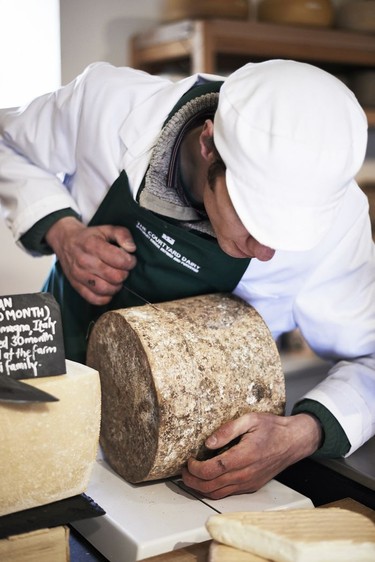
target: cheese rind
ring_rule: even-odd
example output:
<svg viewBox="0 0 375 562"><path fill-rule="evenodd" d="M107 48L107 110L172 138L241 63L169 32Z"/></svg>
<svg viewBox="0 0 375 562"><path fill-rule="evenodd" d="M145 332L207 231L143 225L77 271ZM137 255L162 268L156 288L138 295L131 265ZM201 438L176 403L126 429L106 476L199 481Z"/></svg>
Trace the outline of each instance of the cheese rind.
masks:
<svg viewBox="0 0 375 562"><path fill-rule="evenodd" d="M35 403L0 403L0 516L11 513L39 506L80 494L86 489L96 455L99 437L101 400L99 373L93 369L71 361L67 361L67 373L62 375L24 380L24 382L49 393L58 398L59 402Z"/></svg>
<svg viewBox="0 0 375 562"><path fill-rule="evenodd" d="M148 305L110 311L101 316L91 331L86 362L100 372L103 399L102 412L101 444L107 461L124 479L133 483L169 477L180 473L188 458L203 453L204 440L225 422L249 412L270 412L281 415L284 411L285 399L285 382L278 350L266 324L257 312L245 302L231 295L213 294Z"/></svg>
<svg viewBox="0 0 375 562"><path fill-rule="evenodd" d="M207 522L207 528L212 538L218 542L240 549L277 562L337 562L373 562L375 558L375 524L364 515L340 508L318 508L310 510L291 510L271 512L244 512L215 515L209 518Z"/></svg>

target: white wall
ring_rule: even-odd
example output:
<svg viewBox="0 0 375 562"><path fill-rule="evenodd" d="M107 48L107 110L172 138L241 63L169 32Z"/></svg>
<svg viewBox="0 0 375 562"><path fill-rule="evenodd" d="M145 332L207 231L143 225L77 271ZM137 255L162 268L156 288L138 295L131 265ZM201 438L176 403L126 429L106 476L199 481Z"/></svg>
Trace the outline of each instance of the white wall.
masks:
<svg viewBox="0 0 375 562"><path fill-rule="evenodd" d="M61 78L60 66L60 41L59 0L0 0L0 64L1 74L0 107L6 107L24 104L33 97L59 86Z"/></svg>
<svg viewBox="0 0 375 562"><path fill-rule="evenodd" d="M78 74L89 64L96 61L106 61L118 66L129 64L128 57L128 50L129 40L132 35L151 26L160 20L163 0L60 0L61 27L62 69L62 82L66 83L72 79Z"/></svg>
<svg viewBox="0 0 375 562"><path fill-rule="evenodd" d="M54 89L74 78L86 65L98 60L106 60L116 65L127 64L128 41L131 35L158 21L163 0L0 0L0 71L1 75L0 108L25 104L31 98ZM39 291L49 271L52 257L32 258L15 245L11 234L0 217L0 295L34 292Z"/></svg>
<svg viewBox="0 0 375 562"><path fill-rule="evenodd" d="M60 64L60 45L59 0L0 0L0 70L1 76L0 107L5 107L21 105L34 97L59 86L61 81ZM0 295L34 292L39 291L51 264L51 257L33 259L16 246L11 235L0 216Z"/></svg>

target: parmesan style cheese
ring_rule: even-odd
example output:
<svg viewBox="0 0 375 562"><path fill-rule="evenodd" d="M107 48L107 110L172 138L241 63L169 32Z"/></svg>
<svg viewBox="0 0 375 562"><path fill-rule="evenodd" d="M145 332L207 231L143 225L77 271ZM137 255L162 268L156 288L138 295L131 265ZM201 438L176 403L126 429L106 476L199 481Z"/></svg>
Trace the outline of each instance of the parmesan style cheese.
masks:
<svg viewBox="0 0 375 562"><path fill-rule="evenodd" d="M71 361L66 361L67 373L63 375L23 380L24 382L47 392L58 398L59 402L35 403L14 403L0 402L0 516L38 506L80 494L86 490L97 450L100 424L100 383L98 373L93 369Z"/></svg>
<svg viewBox="0 0 375 562"><path fill-rule="evenodd" d="M278 562L373 562L375 558L375 524L366 516L349 510L334 507L299 510L292 510L268 512L247 512L229 513L211 516L207 522L207 528L212 538L217 542Z"/></svg>

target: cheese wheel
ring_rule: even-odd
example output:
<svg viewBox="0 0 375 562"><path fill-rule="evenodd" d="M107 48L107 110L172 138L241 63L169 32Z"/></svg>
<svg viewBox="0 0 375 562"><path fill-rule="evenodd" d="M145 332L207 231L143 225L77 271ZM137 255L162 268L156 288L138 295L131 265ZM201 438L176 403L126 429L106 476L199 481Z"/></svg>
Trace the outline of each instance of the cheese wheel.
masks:
<svg viewBox="0 0 375 562"><path fill-rule="evenodd" d="M228 0L163 0L162 19L166 22L179 20L187 18L197 19L210 18L229 18L247 20L249 13L249 9L248 0L237 0L234 2L228 2Z"/></svg>
<svg viewBox="0 0 375 562"><path fill-rule="evenodd" d="M336 22L337 27L340 28L360 32L375 33L375 0L357 0L354 2L346 2L339 6L337 11Z"/></svg>
<svg viewBox="0 0 375 562"><path fill-rule="evenodd" d="M98 320L91 333L88 345L87 362L100 372L102 392L102 420L100 441L107 460L114 470L128 481L134 483L178 475L190 456L204 455L204 440L224 422L251 411L283 414L285 402L285 384L278 350L264 321L254 309L238 298L229 295L214 294L107 312Z"/></svg>
<svg viewBox="0 0 375 562"><path fill-rule="evenodd" d="M316 27L329 27L333 25L335 13L333 3L329 0L263 0L258 4L257 16L260 21L279 24L296 25Z"/></svg>
<svg viewBox="0 0 375 562"><path fill-rule="evenodd" d="M248 512L228 513L210 516L206 525L211 536L215 541L276 562L310 562L314 560L322 562L373 562L375 558L375 525L371 519L359 513L336 507L326 508L264 512ZM220 560L216 557L215 562Z"/></svg>
<svg viewBox="0 0 375 562"><path fill-rule="evenodd" d="M24 380L24 382L49 393L58 398L59 402L33 403L16 403L0 402L0 515L7 514L43 505L83 493L87 486L98 447L100 423L100 381L98 373L89 367L70 361L66 361L67 373L62 375Z"/></svg>

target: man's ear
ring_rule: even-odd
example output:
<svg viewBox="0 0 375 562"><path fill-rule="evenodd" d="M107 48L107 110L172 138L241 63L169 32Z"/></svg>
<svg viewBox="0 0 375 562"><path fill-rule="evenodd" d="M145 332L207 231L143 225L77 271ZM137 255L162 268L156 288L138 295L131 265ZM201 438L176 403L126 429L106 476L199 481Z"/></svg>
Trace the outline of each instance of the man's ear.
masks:
<svg viewBox="0 0 375 562"><path fill-rule="evenodd" d="M209 161L215 155L214 151L213 134L213 120L207 119L204 124L199 138L201 155L205 160Z"/></svg>

